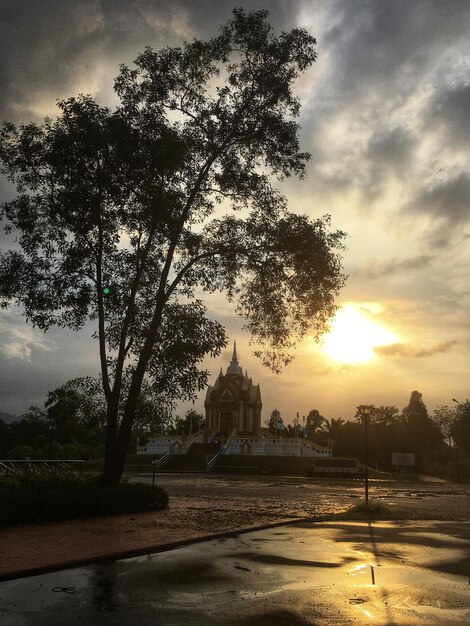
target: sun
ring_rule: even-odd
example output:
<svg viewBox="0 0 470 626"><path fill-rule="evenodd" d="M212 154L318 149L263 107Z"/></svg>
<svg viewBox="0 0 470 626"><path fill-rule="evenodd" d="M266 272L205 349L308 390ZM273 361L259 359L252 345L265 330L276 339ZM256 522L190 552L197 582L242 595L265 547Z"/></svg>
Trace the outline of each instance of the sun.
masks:
<svg viewBox="0 0 470 626"><path fill-rule="evenodd" d="M374 347L389 345L398 342L398 338L393 333L369 318L366 314L352 306L345 306L338 311L331 324L331 331L324 337L321 350L329 359L335 362L349 364L365 362L371 360L374 356Z"/></svg>

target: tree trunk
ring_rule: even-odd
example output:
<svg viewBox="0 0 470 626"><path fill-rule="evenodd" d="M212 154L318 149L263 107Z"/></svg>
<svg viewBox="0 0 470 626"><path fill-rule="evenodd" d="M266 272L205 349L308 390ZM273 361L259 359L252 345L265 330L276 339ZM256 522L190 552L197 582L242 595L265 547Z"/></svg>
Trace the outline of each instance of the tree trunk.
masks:
<svg viewBox="0 0 470 626"><path fill-rule="evenodd" d="M118 476L118 469L119 465L116 458L117 448L117 409L113 405L108 406L106 427L105 450L105 454L102 477L103 483L110 487L119 484L123 469L122 467Z"/></svg>
<svg viewBox="0 0 470 626"><path fill-rule="evenodd" d="M127 449L127 447L123 449L119 446L116 440L111 454L106 454L102 479L104 484L109 487L113 487L119 485L124 467Z"/></svg>
<svg viewBox="0 0 470 626"><path fill-rule="evenodd" d="M153 343L149 341L142 352L140 360L138 364L132 380L125 405L124 411L118 433L116 428L117 422L117 407L114 413L114 431L108 420L106 439L106 446L105 461L103 471L103 482L109 486L115 486L119 484L122 474L133 425L136 408L140 393L141 388L147 365L151 355Z"/></svg>
<svg viewBox="0 0 470 626"><path fill-rule="evenodd" d="M161 322L164 303L164 296L159 294L152 321L150 325L145 344L141 352L130 386L125 404L124 411L118 433L117 428L117 417L118 411L117 400L114 412L114 431L108 427L107 432L105 464L103 471L103 482L109 486L117 486L121 479L135 415L135 412L147 366L155 343L159 326ZM114 409L109 406L108 412ZM109 456L108 453L108 443L109 445Z"/></svg>

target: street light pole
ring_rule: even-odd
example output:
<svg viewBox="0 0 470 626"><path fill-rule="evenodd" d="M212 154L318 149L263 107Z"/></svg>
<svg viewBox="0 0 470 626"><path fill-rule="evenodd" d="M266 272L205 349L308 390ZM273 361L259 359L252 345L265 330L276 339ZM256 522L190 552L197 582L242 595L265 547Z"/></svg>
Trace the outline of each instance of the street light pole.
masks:
<svg viewBox="0 0 470 626"><path fill-rule="evenodd" d="M361 405L357 407L357 412L363 422L364 426L364 455L365 489L365 499L366 507L368 504L368 493L369 489L368 480L368 429L369 419L375 407L372 405Z"/></svg>
<svg viewBox="0 0 470 626"><path fill-rule="evenodd" d="M461 473L458 443L454 440L456 453L456 460L458 479L458 483L462 482ZM456 403L458 405L463 407L463 403L452 397L452 401Z"/></svg>
<svg viewBox="0 0 470 626"><path fill-rule="evenodd" d="M49 460L51 459L52 449L53 435L54 431L54 427L53 423L50 423L48 427L49 431L49 445L48 454Z"/></svg>

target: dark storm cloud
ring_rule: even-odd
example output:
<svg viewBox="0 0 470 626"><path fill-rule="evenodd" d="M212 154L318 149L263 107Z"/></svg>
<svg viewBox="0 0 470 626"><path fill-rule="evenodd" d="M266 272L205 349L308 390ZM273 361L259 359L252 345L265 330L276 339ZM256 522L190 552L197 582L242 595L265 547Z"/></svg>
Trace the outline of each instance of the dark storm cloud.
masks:
<svg viewBox="0 0 470 626"><path fill-rule="evenodd" d="M379 355L384 356L395 356L411 358L423 358L432 356L436 354L448 352L457 342L452 340L450 341L442 342L428 348L416 348L408 344L398 343L390 345L374 347L374 351Z"/></svg>
<svg viewBox="0 0 470 626"><path fill-rule="evenodd" d="M371 278L379 278L396 274L401 274L408 271L417 270L427 266L432 258L430 255L419 255L406 259L395 259L385 262L369 262L366 267L356 272L356 275Z"/></svg>
<svg viewBox="0 0 470 626"><path fill-rule="evenodd" d="M18 415L23 412L32 404L43 405L47 392L56 388L68 380L80 376L88 375L96 376L99 368L96 343L91 337L93 330L92 324L87 325L80 333L73 333L66 330L55 328L45 334L33 329L26 322L18 310L8 312L2 312L0 316L0 411L4 410Z"/></svg>
<svg viewBox="0 0 470 626"><path fill-rule="evenodd" d="M440 123L443 124L449 134L449 139L459 145L468 145L470 141L470 84L467 83L442 92L437 95L430 111L430 124Z"/></svg>
<svg viewBox="0 0 470 626"><path fill-rule="evenodd" d="M376 133L372 136L369 142L366 153L367 158L377 164L378 163L383 166L388 166L398 174L402 172L409 162L414 141L406 130L402 128L395 128L391 130L383 130Z"/></svg>
<svg viewBox="0 0 470 626"><path fill-rule="evenodd" d="M405 212L423 213L429 215L431 218L442 221L445 225L452 226L462 225L470 219L470 176L466 173L462 173L455 178L436 185L428 189L423 189L416 198L405 206L403 210Z"/></svg>
<svg viewBox="0 0 470 626"><path fill-rule="evenodd" d="M335 70L338 82L347 93L349 99L352 94L364 94L370 90L385 89L387 93L395 89L395 82L415 88L415 70L436 63L436 54L443 53L460 37L467 39L470 22L470 11L466 0L454 0L451 5L441 0L396 0L384 2L377 0L342 0L331 5L332 26L323 38L326 46L334 48Z"/></svg>
<svg viewBox="0 0 470 626"><path fill-rule="evenodd" d="M234 6L233 1L221 0L216 3L209 0L185 1L181 0L81 0L70 2L62 0L4 0L0 5L0 84L0 119L21 122L42 118L41 105L52 105L56 100L75 95L79 90L108 98L120 63L130 64L145 46L159 48L169 45L180 45L184 39L190 40L195 36L213 36L217 34L219 26L227 21ZM271 23L278 28L289 21L289 2L278 2L272 8ZM248 8L263 8L263 2L254 1L244 5ZM98 85L96 83L99 68Z"/></svg>
<svg viewBox="0 0 470 626"><path fill-rule="evenodd" d="M311 167L324 192L348 188L361 189L365 203L375 202L384 190L391 176L412 178L421 167L416 156L422 143L434 129L430 121L422 134L421 122L431 117L431 106L437 115L462 111L464 94L443 96L455 79L453 75L464 62L470 28L470 7L467 1L456 1L449 4L440 0L389 0L339 0L321 5L325 12L322 22L323 29L318 34L319 61L315 70L319 71L319 78L309 104L309 116L303 118L302 124L312 143L307 147L315 156ZM340 138L332 142L329 130L336 125L342 130Z"/></svg>

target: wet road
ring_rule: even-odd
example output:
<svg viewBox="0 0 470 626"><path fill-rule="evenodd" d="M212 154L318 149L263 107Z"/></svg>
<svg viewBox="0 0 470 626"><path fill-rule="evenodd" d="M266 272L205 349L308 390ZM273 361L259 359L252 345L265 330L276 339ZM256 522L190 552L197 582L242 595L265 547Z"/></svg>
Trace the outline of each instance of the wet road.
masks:
<svg viewBox="0 0 470 626"><path fill-rule="evenodd" d="M0 583L0 622L1 626L98 624L147 625L215 625L242 626L319 624L440 625L470 623L470 523L454 522L300 522L296 524L214 540L158 554Z"/></svg>
<svg viewBox="0 0 470 626"><path fill-rule="evenodd" d="M228 476L196 474L158 474L155 481L170 494L170 503L189 498L195 507L204 508L208 506L215 510L236 516L237 512L242 510L251 523L273 520L280 517L309 517L335 514L345 510L365 494L363 479L320 478L259 476ZM448 482L381 480L371 479L369 483L369 497L392 507L398 514L419 519L438 519L470 521L470 486ZM151 477L134 477L130 479L151 481ZM206 523L207 517L205 513L202 523Z"/></svg>

